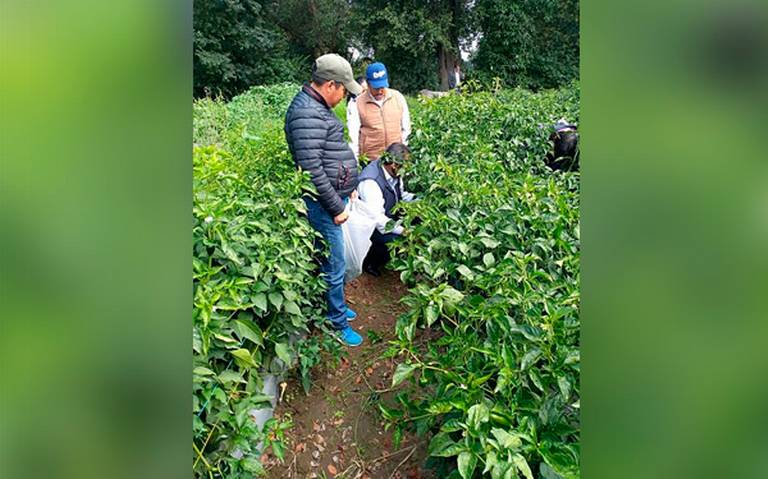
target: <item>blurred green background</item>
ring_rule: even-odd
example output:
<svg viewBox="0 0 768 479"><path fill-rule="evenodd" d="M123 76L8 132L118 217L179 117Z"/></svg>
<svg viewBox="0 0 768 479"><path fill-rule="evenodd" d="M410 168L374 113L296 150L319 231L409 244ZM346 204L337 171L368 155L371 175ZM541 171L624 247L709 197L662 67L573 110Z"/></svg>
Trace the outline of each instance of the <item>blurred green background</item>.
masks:
<svg viewBox="0 0 768 479"><path fill-rule="evenodd" d="M0 6L0 221L2 328L0 335L1 403L0 475L4 477L180 477L189 475L190 305L190 259L192 44L192 2L3 2ZM763 2L613 2L581 1L582 168L583 476L589 478L768 477L768 340L768 162L762 149L768 99L768 9Z"/></svg>
<svg viewBox="0 0 768 479"><path fill-rule="evenodd" d="M2 329L0 347L2 413L0 477L77 477L81 478L176 477L189 472L190 405L191 205L191 3L55 1L51 2L3 2L0 11L1 64L0 73L0 137L2 169L0 176L0 249L2 256Z"/></svg>
<svg viewBox="0 0 768 479"><path fill-rule="evenodd" d="M764 125L768 108L768 6L763 2L642 2L626 3L582 1L582 312L583 476L635 478L726 477L768 477L768 374L768 254L768 163L765 157Z"/></svg>

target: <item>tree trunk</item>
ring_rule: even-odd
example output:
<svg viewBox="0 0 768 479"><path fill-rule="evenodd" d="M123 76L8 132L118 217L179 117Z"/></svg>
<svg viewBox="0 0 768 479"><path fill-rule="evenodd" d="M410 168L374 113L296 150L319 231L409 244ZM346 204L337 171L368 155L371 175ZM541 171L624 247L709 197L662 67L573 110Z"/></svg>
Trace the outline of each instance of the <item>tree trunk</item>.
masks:
<svg viewBox="0 0 768 479"><path fill-rule="evenodd" d="M454 74L454 68L456 64L460 64L460 58L457 58L445 45L441 44L438 47L438 72L440 80L440 89L444 91L450 89L449 76ZM462 0L453 0L449 2L453 16L452 25L448 33L454 51L459 51L458 30L457 32L456 24L459 18L462 5Z"/></svg>
<svg viewBox="0 0 768 479"><path fill-rule="evenodd" d="M442 45L438 45L438 74L440 82L439 90L444 91L448 89L448 68L446 60L447 53Z"/></svg>

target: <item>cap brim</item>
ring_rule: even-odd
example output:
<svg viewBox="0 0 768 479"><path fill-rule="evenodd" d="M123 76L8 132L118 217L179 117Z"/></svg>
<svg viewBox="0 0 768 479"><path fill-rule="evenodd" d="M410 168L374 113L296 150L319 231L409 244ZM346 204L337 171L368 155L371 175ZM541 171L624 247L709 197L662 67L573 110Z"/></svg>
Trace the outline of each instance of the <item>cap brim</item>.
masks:
<svg viewBox="0 0 768 479"><path fill-rule="evenodd" d="M356 96L360 95L363 91L363 89L361 85L357 82L353 80L349 82L344 83L344 87L345 87L347 91Z"/></svg>
<svg viewBox="0 0 768 479"><path fill-rule="evenodd" d="M388 88L389 86L388 79L383 79L371 80L369 79L368 78L367 83L374 88Z"/></svg>

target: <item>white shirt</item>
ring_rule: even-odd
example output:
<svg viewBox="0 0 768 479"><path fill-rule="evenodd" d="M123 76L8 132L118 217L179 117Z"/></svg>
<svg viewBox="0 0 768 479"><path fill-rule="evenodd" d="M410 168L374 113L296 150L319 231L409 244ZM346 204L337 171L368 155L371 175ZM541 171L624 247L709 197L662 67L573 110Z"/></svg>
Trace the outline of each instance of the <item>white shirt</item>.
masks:
<svg viewBox="0 0 768 479"><path fill-rule="evenodd" d="M385 215L385 202L383 193L375 180L367 179L360 182L357 188L359 200L363 201L371 213L375 215L373 219L376 221L376 226L379 232L383 234L388 233L385 230L387 223L392 220ZM404 191L402 182L402 178L393 178L384 167L383 168L385 179L392 187L397 183L402 193L401 200L407 202L414 201L414 194ZM400 235L404 229L398 221L391 232Z"/></svg>
<svg viewBox="0 0 768 479"><path fill-rule="evenodd" d="M350 140L350 147L357 158L359 155L359 140L361 125L359 113L356 99L352 99L347 106L347 124ZM402 142L407 145L407 139L411 132L411 124L408 106L403 95L392 93L400 103L402 111L401 128ZM371 96L376 104L380 107L383 105L383 100L379 101ZM368 95L367 91L364 95Z"/></svg>

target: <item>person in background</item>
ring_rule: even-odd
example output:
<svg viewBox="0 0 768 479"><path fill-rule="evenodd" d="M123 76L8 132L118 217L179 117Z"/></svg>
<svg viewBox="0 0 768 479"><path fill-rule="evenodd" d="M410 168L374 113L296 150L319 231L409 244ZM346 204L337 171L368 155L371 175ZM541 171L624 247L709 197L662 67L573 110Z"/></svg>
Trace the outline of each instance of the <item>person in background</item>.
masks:
<svg viewBox="0 0 768 479"><path fill-rule="evenodd" d="M404 143L393 143L386 150L380 159L374 160L365 167L359 177L358 192L360 201L364 202L368 209L375 216L376 226L371 237L372 245L363 263L363 271L377 277L381 275L381 269L389 260L389 252L387 244L406 232L398 222L400 215L393 212L394 206L401 201L409 202L414 200L414 194L404 191L403 181L399 174L404 163L408 161L410 156L410 149ZM392 221L397 222L392 229L388 231L387 226Z"/></svg>
<svg viewBox="0 0 768 479"><path fill-rule="evenodd" d="M350 327L348 322L356 317L356 313L347 307L344 296L345 256L341 224L347 220L348 214L345 207L358 182L358 162L344 139L344 127L331 109L343 100L347 91L354 95L362 93L362 87L354 80L351 66L344 58L335 54L328 54L317 58L313 65L311 82L303 85L292 101L286 113L284 130L287 142L296 167L309 173L316 191L304 197L308 219L313 228L319 232L329 247L330 255L321 261L321 270L328 287L326 294L327 316L342 342L350 346L356 346L362 343L362 337Z"/></svg>
<svg viewBox="0 0 768 479"><path fill-rule="evenodd" d="M576 125L571 123L564 119L560 119L553 127L553 132L549 138L553 148L548 153L545 162L552 170L575 171L579 171L579 156L578 143L579 137Z"/></svg>
<svg viewBox="0 0 768 479"><path fill-rule="evenodd" d="M452 72L448 76L449 89L453 90L454 89L458 89L461 82L461 69L459 63L456 63Z"/></svg>
<svg viewBox="0 0 768 479"><path fill-rule="evenodd" d="M351 101L347 108L347 124L350 140L350 147L357 157L364 155L370 160L374 160L380 157L384 150L392 143L402 143L407 145L407 140L411 130L410 116L408 106L404 97L399 91L389 88L388 71L383 63L372 63L366 70L367 92L359 96L355 101Z"/></svg>

